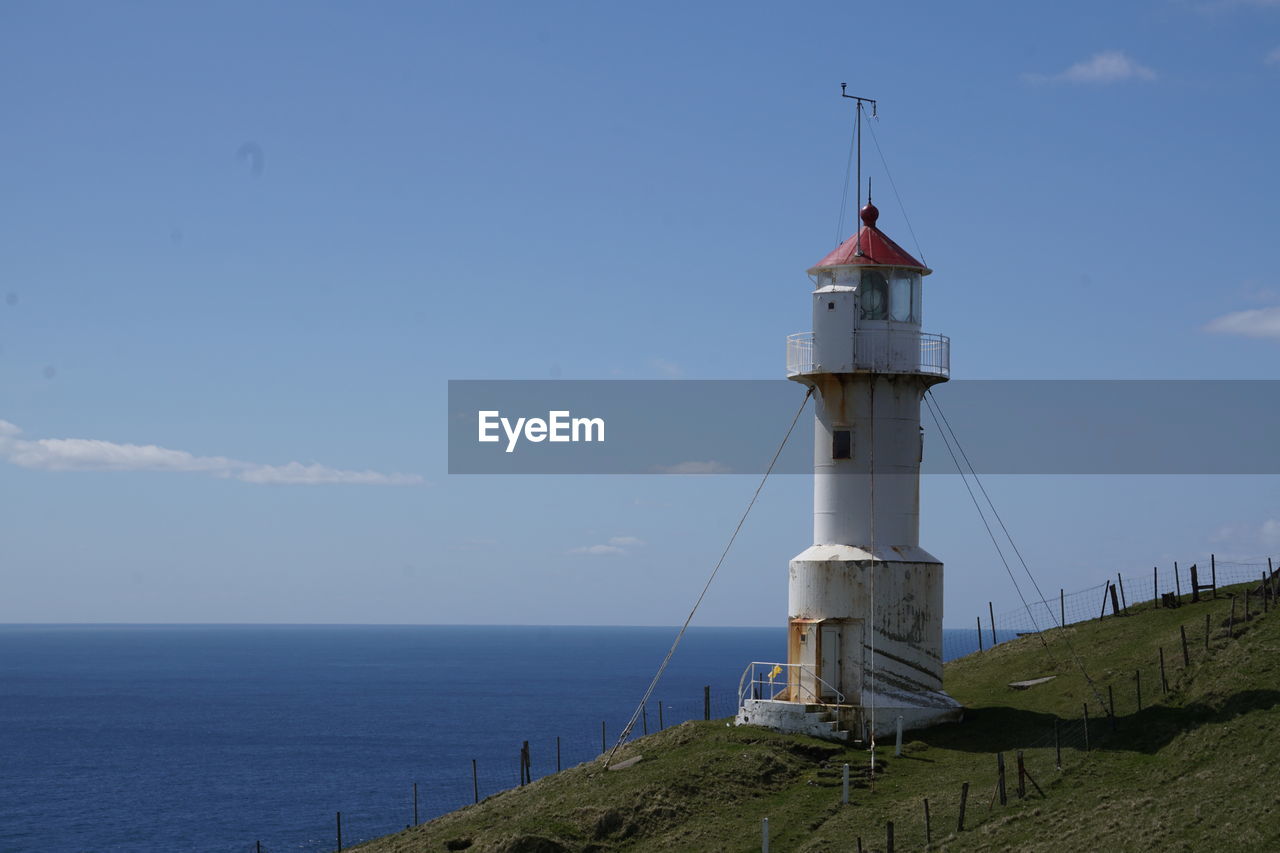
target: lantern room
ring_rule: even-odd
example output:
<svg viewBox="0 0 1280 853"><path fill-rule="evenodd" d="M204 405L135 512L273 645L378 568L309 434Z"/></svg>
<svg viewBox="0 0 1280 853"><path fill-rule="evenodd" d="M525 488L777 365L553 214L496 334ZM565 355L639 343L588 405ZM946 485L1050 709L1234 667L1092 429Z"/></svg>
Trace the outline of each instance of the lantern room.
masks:
<svg viewBox="0 0 1280 853"><path fill-rule="evenodd" d="M860 210L861 229L807 271L816 285L813 294L813 332L790 336L788 343L788 375L794 378L815 373L844 373L870 370L883 373L929 374L945 379L949 371L949 342L944 336L922 334L922 277L933 272L878 229L879 210L870 202Z"/></svg>

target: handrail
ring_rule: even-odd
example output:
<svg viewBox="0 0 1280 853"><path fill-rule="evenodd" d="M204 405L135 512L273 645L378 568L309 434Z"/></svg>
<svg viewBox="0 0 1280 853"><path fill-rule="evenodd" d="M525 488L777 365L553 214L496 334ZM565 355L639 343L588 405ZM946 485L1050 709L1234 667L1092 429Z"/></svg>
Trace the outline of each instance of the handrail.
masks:
<svg viewBox="0 0 1280 853"><path fill-rule="evenodd" d="M909 329L858 329L850 332L848 349L836 356L838 364L820 364L815 361L815 336L813 332L792 334L787 337L787 373L789 377L814 373L863 372L921 374L948 378L950 374L950 342L948 336ZM824 349L827 358L833 356Z"/></svg>
<svg viewBox="0 0 1280 853"><path fill-rule="evenodd" d="M799 670L802 675L806 673L817 683L828 690L836 699L834 703L824 700L821 695L813 695L813 690L800 678L796 678L796 686L809 693L812 698L812 704L831 705L842 705L846 702L844 694L822 679L806 665L798 664L753 661L745 668L739 683L739 699L738 704L741 708L746 700L747 685L767 685L777 688L766 698L773 700L782 690L790 690L792 685L789 677L775 681L774 677L769 677L767 682L759 680L756 676L756 667L768 667L771 673L775 668L780 670L779 674L786 673L793 669Z"/></svg>

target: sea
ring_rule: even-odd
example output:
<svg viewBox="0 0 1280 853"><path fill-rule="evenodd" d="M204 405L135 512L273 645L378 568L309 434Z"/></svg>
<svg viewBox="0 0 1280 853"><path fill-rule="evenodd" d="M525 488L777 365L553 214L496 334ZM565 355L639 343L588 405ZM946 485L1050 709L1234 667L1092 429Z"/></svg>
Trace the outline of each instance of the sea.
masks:
<svg viewBox="0 0 1280 853"><path fill-rule="evenodd" d="M520 783L520 750L527 740L534 779L595 757L617 740L675 637L676 628L636 627L199 625L0 625L0 851L95 851L331 851L340 829L344 846L392 833ZM785 659L783 628L690 628L633 731L636 736L694 718L727 718L737 709L739 680L748 662ZM976 631L947 630L944 642L948 659L978 648Z"/></svg>

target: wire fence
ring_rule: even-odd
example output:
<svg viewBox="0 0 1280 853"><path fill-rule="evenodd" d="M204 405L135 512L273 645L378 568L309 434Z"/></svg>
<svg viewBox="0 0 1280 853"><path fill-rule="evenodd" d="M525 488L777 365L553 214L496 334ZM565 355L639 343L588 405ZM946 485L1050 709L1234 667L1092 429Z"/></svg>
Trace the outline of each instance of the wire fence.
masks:
<svg viewBox="0 0 1280 853"><path fill-rule="evenodd" d="M474 804L492 796L600 757L613 746L627 718L601 720L599 726L590 730L567 731L561 735L521 741L516 727L501 737L510 738L509 759L477 758L447 769L432 767L430 781L404 782L394 812L403 815L402 823L388 823L386 816L391 810L382 808L376 813L367 808L331 813L329 834L298 841L262 840L238 849L266 853L339 850L378 838ZM737 713L737 685L705 685L698 695L648 703L631 736L644 736L692 720L721 719Z"/></svg>
<svg viewBox="0 0 1280 853"><path fill-rule="evenodd" d="M1209 565L1202 568L1195 564L1165 568L1153 567L1150 572L1122 573L1099 584L1070 592L1060 589L1056 599L1029 602L1027 607L995 612L990 602L987 613L975 613L974 629L947 630L943 639L943 660L952 660L1028 634L1098 618L1133 605L1143 605L1158 601L1167 593L1185 601L1205 595L1207 586L1222 587L1259 580L1273 571L1273 560L1264 557L1251 561L1219 561L1211 554ZM1116 592L1113 606L1112 589Z"/></svg>
<svg viewBox="0 0 1280 853"><path fill-rule="evenodd" d="M1132 670L1110 666L1095 680L1096 698L1081 703L1077 714L1045 715L1042 723L1007 735L998 750L983 756L986 767L975 780L933 790L915 803L863 801L861 806L878 805L881 814L861 826L865 833L848 839L849 849L868 850L917 849L973 829L1015 801L1047 799L1072 771L1085 766L1099 751L1150 747L1153 734L1151 713L1177 698L1197 668L1205 665L1257 621L1280 607L1280 573L1270 561L1230 562L1214 560L1206 573L1196 572L1196 588L1192 587L1190 567L1146 577L1146 588L1135 601L1140 575L1126 576L1070 594L1061 592L1058 601L1031 604L1032 613L1045 612L1054 604L1059 610L1048 626L1057 625L1066 613L1066 624L1144 610L1190 603L1193 596L1210 604L1187 614L1175 627L1165 622L1151 637L1155 650L1148 660ZM997 637L1001 642L1044 625L1024 610L996 615ZM768 851L768 820L761 818L761 849ZM893 742L889 741L881 765L892 764ZM1115 608L1110 596L1116 590ZM983 645L990 648L989 634Z"/></svg>
<svg viewBox="0 0 1280 853"><path fill-rule="evenodd" d="M513 729L508 760L473 759L468 766L434 769L428 782L404 783L399 812L404 815L404 825L386 825L385 819L361 813L335 813L332 836L284 846L260 843L247 847L255 853L274 853L281 850L332 850L358 844L471 805L499 793L600 757L612 747L626 722L622 719L602 719L599 729L572 731L522 742ZM1071 592L1060 590L1057 599L1031 602L1026 608L996 612L990 602L985 617L977 615L974 630L949 630L943 635L945 661L984 650L1024 635L1125 612L1130 608L1153 606L1169 594L1182 601L1216 595L1223 587L1257 582L1270 591L1280 592L1280 579L1269 561L1229 562L1212 558L1206 571L1190 566L1119 575L1113 580ZM1194 628L1185 657L1180 643L1170 642L1170 659L1098 684L1101 700L1083 704L1077 719L1056 718L1040 735L1023 744L1010 744L1004 798L1012 797L1011 767L1021 767L1022 794L1030 797L1040 782L1087 759L1090 752L1106 744L1116 731L1119 719L1158 701L1170 690L1170 672L1177 674L1213 650L1214 644L1235 633L1236 618L1244 622L1270 605L1270 592L1243 608L1223 600L1222 613ZM705 685L701 695L648 702L631 735L632 739L691 720L722 719L737 714L737 685ZM960 825L961 792L939 792L933 802L932 821L942 831ZM966 804L971 816L990 809L1000 798L999 766L1007 762L992 755L992 789L965 793L978 798ZM933 833L922 813L918 821L903 823L896 828L904 842L908 835Z"/></svg>

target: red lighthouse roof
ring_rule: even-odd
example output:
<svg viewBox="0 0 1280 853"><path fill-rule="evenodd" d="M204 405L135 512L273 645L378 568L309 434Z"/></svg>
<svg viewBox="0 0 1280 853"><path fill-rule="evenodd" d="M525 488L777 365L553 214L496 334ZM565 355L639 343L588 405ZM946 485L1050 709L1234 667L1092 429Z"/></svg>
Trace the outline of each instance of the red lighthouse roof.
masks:
<svg viewBox="0 0 1280 853"><path fill-rule="evenodd" d="M859 213L863 225L857 234L849 237L834 250L807 271L812 274L823 268L854 265L905 267L919 269L923 275L930 274L931 270L899 246L875 226L879 215L878 208L869 202Z"/></svg>

